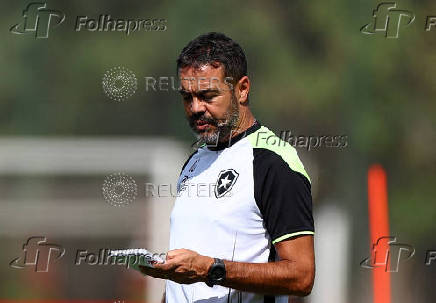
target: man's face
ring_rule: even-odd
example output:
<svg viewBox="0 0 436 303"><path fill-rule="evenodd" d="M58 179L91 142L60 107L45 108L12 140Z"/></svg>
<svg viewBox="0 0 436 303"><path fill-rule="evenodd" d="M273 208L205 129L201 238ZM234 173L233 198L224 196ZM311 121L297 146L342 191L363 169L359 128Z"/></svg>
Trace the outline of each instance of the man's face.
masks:
<svg viewBox="0 0 436 303"><path fill-rule="evenodd" d="M180 92L183 98L185 113L190 126L196 135L200 143L205 143L211 145L229 138L231 131L237 127L239 119L239 105L230 80L224 77L224 73L223 66L216 67L206 64L197 68L191 67L187 67L180 69L179 73L181 86Z"/></svg>

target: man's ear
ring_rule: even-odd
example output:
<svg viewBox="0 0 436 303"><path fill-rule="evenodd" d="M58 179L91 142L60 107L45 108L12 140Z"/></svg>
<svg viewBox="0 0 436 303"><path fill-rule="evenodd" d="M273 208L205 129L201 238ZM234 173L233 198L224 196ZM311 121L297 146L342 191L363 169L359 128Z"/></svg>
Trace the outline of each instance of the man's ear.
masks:
<svg viewBox="0 0 436 303"><path fill-rule="evenodd" d="M250 88L250 81L248 77L249 76L243 76L238 82L236 87L238 91L239 95L239 100L238 100L240 104L246 104L248 101L248 96Z"/></svg>

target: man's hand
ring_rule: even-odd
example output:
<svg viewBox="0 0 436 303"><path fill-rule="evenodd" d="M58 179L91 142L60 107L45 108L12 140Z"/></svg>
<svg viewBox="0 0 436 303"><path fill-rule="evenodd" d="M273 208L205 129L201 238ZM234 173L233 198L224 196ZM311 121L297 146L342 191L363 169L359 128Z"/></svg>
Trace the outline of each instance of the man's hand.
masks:
<svg viewBox="0 0 436 303"><path fill-rule="evenodd" d="M201 255L194 251L185 249L176 249L168 252L165 263L153 265L153 268L143 266L139 266L143 274L151 276L155 278L168 279L181 284L190 284L198 282L206 282L208 271L214 260L213 258Z"/></svg>
<svg viewBox="0 0 436 303"><path fill-rule="evenodd" d="M288 295L307 296L311 291L313 286L315 273L314 247L312 235L304 235L282 241L275 244L275 247L280 260L275 262L263 263L258 263L236 262L224 260L226 268L226 279L220 285L234 289L243 291L274 295L281 294ZM206 282L208 272L214 261L211 257L203 256L191 250L183 249L168 251L165 264L157 264L152 268L140 266L142 273L157 278L168 279L181 284L190 284L198 282Z"/></svg>

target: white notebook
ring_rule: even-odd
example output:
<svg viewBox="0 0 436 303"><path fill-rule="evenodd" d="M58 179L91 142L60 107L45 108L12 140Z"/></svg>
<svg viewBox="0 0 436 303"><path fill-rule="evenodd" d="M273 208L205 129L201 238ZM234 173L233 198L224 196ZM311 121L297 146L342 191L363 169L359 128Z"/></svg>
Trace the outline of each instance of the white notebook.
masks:
<svg viewBox="0 0 436 303"><path fill-rule="evenodd" d="M140 265L149 267L153 267L154 264L160 263L164 263L164 259L163 254L159 255L155 253L152 253L145 249L125 249L121 250L111 250L109 255L118 258L126 258L130 268L132 268L136 270L140 270L138 266Z"/></svg>

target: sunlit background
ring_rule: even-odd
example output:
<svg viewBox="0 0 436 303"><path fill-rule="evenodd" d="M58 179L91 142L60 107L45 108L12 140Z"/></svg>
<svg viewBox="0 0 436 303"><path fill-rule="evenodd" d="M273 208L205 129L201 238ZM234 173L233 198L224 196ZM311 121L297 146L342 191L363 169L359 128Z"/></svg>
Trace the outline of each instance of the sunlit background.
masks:
<svg viewBox="0 0 436 303"><path fill-rule="evenodd" d="M316 229L317 276L312 294L303 300L294 298L292 302L373 302L372 270L360 266L361 261L370 256L367 181L368 167L377 162L386 171L391 236L396 236L398 242L412 245L416 252L410 260L400 260L399 270L390 274L392 302L435 302L436 259L429 267L425 263L427 250L436 249L436 186L436 77L436 28L426 32L426 17L436 15L436 4L432 1L398 1L397 8L415 14L415 21L408 26L400 25L399 38L386 38L384 33L364 34L359 29L374 21L373 12L380 2L370 1L212 1L51 1L47 2L47 8L65 13L65 22L50 28L48 38L35 38L35 32L16 34L9 32L12 26L23 21L23 11L30 2L11 1L0 4L0 240L0 299L24 302L66 300L160 302L163 283L142 277L138 272L119 266L75 264L78 249L98 254L100 249L144 247L155 252L165 252L168 247L169 214L175 199L166 193L160 197L147 195L146 184L172 184L172 193L182 165L192 150L193 137L184 117L181 100L176 90L153 90L146 86L146 77L175 77L175 61L182 48L199 34L211 31L223 32L241 44L246 53L251 82L250 103L256 118L278 134L283 131L306 136L347 136L346 147L297 148L311 178ZM23 245L31 236L41 236L65 249L65 256L49 263L48 272L37 272L30 266L20 269L10 267L10 262L23 254ZM105 14L114 19L164 19L165 30L136 31L127 35L123 32L75 30L77 15L95 19ZM107 176L121 171L136 180L137 198L123 207L112 206L103 199L102 186ZM136 75L137 85L134 95L122 101L113 101L103 91L102 80L105 73L119 65Z"/></svg>

